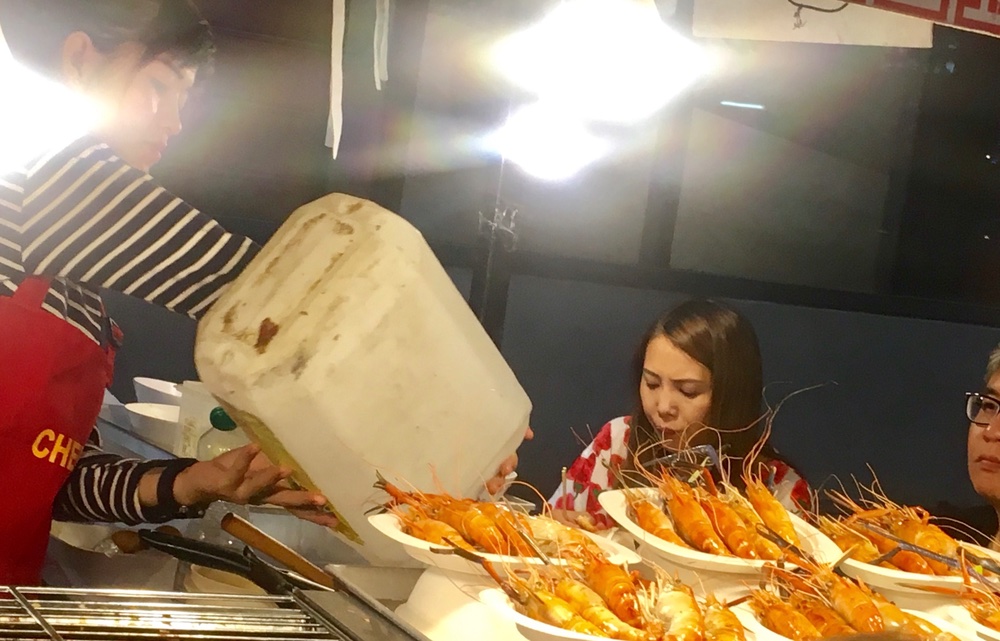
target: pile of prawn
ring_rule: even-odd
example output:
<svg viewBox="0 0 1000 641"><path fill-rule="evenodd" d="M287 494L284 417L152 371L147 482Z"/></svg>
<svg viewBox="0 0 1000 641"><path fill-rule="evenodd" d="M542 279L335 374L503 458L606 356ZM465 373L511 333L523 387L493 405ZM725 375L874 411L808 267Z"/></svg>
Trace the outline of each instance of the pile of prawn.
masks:
<svg viewBox="0 0 1000 641"><path fill-rule="evenodd" d="M758 621L772 631L793 641L812 641L861 633L895 632L927 641L958 641L957 637L942 630L922 617L903 611L888 599L863 583L835 573L832 568L801 557L795 559L796 569L787 569L771 565L766 568L769 580L749 594L749 605Z"/></svg>
<svg viewBox="0 0 1000 641"><path fill-rule="evenodd" d="M966 558L964 550L960 550L959 555L961 575L963 579L963 583L960 589L924 586L926 590L959 597L961 604L976 622L996 632L1000 632L1000 583L995 577L991 577L978 566L971 566ZM971 581L974 577L976 582Z"/></svg>
<svg viewBox="0 0 1000 641"><path fill-rule="evenodd" d="M666 574L658 570L656 580L646 581L618 566L592 555L584 554L577 566L570 568L546 566L536 570L509 572L503 577L485 561L483 565L504 591L519 612L538 621L566 630L599 638L610 638L625 641L746 641L745 629L730 609L711 596L699 603L690 587L667 578Z"/></svg>
<svg viewBox="0 0 1000 641"><path fill-rule="evenodd" d="M744 627L727 607L713 599L698 603L690 587L669 579L664 571L657 569L657 580L647 581L608 560L599 546L581 531L544 516L529 516L496 504L455 498L447 495L406 492L380 477L375 486L391 496L387 507L397 516L406 534L449 548L484 567L506 594L519 612L540 622L582 634L625 641L745 641ZM516 570L506 566L501 573L480 552L520 558L537 557L540 550L545 559L558 558L566 562L559 565L549 563Z"/></svg>
<svg viewBox="0 0 1000 641"><path fill-rule="evenodd" d="M669 469L662 468L658 474L646 473L646 478L657 491L655 500L635 489L622 489L630 516L643 530L669 543L711 554L754 560L780 560L784 558L783 549L784 543L799 547L801 542L788 511L774 496L762 478L753 472L751 461L755 460L767 437L767 432L745 459L742 476L745 486L743 493L726 480L716 484L706 469L698 470L685 481L674 476ZM762 531L769 530L780 539L763 535Z"/></svg>
<svg viewBox="0 0 1000 641"><path fill-rule="evenodd" d="M962 598L962 604L977 623L1000 633L1000 597L994 590L978 587L968 586L968 590L961 594Z"/></svg>
<svg viewBox="0 0 1000 641"><path fill-rule="evenodd" d="M601 557L605 554L595 541L578 529L564 525L547 516L530 516L496 503L482 502L452 497L446 494L432 494L405 491L379 476L375 487L386 492L390 498L386 506L398 519L403 532L432 544L474 552L484 552L503 556L538 557L540 552L546 556L558 558L575 558L585 553Z"/></svg>
<svg viewBox="0 0 1000 641"><path fill-rule="evenodd" d="M885 497L876 479L871 488L859 487L863 496L856 502L843 492L831 491L826 492L846 514L840 518L818 517L818 528L835 542L850 558L863 563L873 563L885 567L918 574L942 576L959 576L962 570L914 551L900 549L896 542L869 529L866 525L874 525L902 540L941 556L958 561L962 550L961 544L931 520L930 514L923 508L896 504Z"/></svg>

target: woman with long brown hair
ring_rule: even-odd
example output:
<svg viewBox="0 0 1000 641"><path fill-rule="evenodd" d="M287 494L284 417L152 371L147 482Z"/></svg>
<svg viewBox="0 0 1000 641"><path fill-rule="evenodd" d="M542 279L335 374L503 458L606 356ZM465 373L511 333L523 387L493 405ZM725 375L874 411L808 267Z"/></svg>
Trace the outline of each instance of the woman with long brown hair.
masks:
<svg viewBox="0 0 1000 641"><path fill-rule="evenodd" d="M612 525L597 501L597 493L615 486L621 472L637 465L647 467L658 459L698 445L711 445L727 459L730 481L740 487L743 464L761 438L766 423L762 406L762 368L758 341L750 322L732 308L710 300L691 300L677 306L658 319L645 334L634 357L632 369L635 394L633 414L610 420L567 471L567 478L549 501L555 508L590 514L598 526ZM809 502L808 485L766 442L750 462L762 477L772 482L775 495L792 509Z"/></svg>

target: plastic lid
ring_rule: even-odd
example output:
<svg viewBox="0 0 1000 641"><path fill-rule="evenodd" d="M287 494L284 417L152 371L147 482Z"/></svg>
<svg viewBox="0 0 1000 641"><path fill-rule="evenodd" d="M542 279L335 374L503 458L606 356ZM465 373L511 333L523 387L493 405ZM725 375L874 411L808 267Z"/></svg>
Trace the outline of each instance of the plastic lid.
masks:
<svg viewBox="0 0 1000 641"><path fill-rule="evenodd" d="M223 408L220 406L214 408L210 413L210 422L213 428L226 432L234 430L237 426L233 420Z"/></svg>

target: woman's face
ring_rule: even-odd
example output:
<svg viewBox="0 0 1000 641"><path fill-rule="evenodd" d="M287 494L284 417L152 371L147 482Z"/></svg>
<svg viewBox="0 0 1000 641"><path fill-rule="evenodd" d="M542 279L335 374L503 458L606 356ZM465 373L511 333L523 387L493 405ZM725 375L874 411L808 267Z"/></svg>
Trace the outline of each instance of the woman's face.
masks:
<svg viewBox="0 0 1000 641"><path fill-rule="evenodd" d="M147 62L143 62L143 47L133 44L124 44L111 54L102 54L94 50L82 58L89 63L79 65L78 86L101 103L105 114L99 133L118 156L136 168L147 171L160 159L170 139L181 131L181 113L195 80L196 69L181 66L167 53Z"/></svg>
<svg viewBox="0 0 1000 641"><path fill-rule="evenodd" d="M647 345L640 384L640 397L643 411L652 426L662 438L666 447L671 450L676 450L685 445L694 433L701 428L711 406L712 396L711 374L707 368L677 347L665 336L657 336Z"/></svg>

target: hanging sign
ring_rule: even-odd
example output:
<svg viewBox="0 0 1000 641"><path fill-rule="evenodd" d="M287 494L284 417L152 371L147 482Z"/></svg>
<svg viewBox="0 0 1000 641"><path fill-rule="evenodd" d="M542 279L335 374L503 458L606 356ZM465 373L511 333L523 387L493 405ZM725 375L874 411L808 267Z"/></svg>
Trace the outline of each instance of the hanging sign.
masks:
<svg viewBox="0 0 1000 641"><path fill-rule="evenodd" d="M1000 0L849 0L850 2L936 22L941 24L984 33L995 36L1000 36Z"/></svg>
<svg viewBox="0 0 1000 641"><path fill-rule="evenodd" d="M932 46L932 34L933 24L925 19L866 7L867 0L862 0L857 4L846 4L841 0L802 0L797 4L784 0L695 0L694 10L693 33L695 37L806 43L840 44L844 45L928 48ZM818 7L821 11L799 8L799 4ZM922 0L909 0L918 4Z"/></svg>

